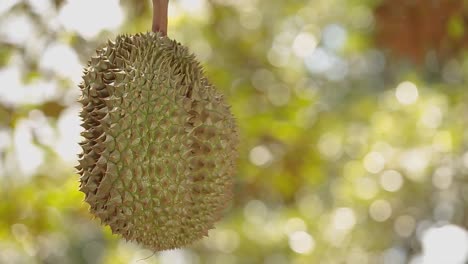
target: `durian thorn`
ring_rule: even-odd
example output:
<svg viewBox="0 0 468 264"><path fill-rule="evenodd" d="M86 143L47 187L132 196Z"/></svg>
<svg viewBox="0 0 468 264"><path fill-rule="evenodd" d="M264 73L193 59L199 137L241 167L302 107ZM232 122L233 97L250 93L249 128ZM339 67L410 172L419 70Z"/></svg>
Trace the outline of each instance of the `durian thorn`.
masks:
<svg viewBox="0 0 468 264"><path fill-rule="evenodd" d="M153 0L153 18L152 31L156 33L159 32L164 36L168 35L167 34L168 12L168 0Z"/></svg>

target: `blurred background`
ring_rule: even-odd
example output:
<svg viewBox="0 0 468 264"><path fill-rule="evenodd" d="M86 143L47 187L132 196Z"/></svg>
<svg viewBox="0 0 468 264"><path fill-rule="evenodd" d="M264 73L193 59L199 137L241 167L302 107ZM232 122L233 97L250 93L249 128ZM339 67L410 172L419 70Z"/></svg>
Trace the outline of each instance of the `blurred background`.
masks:
<svg viewBox="0 0 468 264"><path fill-rule="evenodd" d="M79 87L83 66L101 43L121 33L134 33L151 30L151 1L131 0L0 0L0 263L150 263L173 264L230 263L293 264L312 263L459 264L468 263L468 51L468 1L457 0L171 0L169 7L169 35L190 48L204 65L208 77L226 96L238 121L241 135L239 170L236 176L235 199L224 217L208 237L187 248L155 253L119 239L90 215L82 193L78 192L78 177L73 168L80 150Z"/></svg>

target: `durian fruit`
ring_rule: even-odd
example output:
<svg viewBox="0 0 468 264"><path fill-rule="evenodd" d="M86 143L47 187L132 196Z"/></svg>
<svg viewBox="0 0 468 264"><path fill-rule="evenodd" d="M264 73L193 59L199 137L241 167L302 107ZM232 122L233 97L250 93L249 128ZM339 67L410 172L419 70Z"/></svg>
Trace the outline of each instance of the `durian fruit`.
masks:
<svg viewBox="0 0 468 264"><path fill-rule="evenodd" d="M235 121L223 97L204 76L202 68L187 48L163 35L151 32L132 35L121 35L101 49L93 56L84 72L83 81L80 86L82 93L80 100L83 107L81 112L84 142L80 143L83 150L79 157L80 190L84 193L91 212L104 224L109 225L114 234L119 234L127 240L137 242L150 249L157 251L185 246L207 235L208 231L221 216L232 195L231 191L237 153L238 134Z"/></svg>

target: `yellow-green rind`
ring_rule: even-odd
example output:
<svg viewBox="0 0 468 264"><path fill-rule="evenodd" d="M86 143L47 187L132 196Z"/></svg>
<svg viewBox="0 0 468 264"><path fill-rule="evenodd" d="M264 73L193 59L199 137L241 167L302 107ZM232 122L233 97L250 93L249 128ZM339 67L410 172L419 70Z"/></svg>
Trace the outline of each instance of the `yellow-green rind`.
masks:
<svg viewBox="0 0 468 264"><path fill-rule="evenodd" d="M192 54L181 44L155 33L118 36L114 42L110 41L92 57L84 73L80 101L83 106L81 114L84 140L81 144L83 150L77 168L80 175L80 189L86 196L85 200L90 206L90 211L117 234L128 240L138 242L152 250L165 250L185 246L203 237L220 217L232 195L232 182L237 154L238 133L234 119L222 96L205 78L201 67Z"/></svg>

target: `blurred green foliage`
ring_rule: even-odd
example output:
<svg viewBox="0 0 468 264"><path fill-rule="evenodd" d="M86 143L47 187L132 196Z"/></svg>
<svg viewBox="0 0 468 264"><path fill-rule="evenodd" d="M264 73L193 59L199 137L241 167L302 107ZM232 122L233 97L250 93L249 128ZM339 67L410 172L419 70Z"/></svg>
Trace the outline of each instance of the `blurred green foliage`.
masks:
<svg viewBox="0 0 468 264"><path fill-rule="evenodd" d="M392 59L387 51L374 45L374 8L382 1L370 0L307 0L284 1L252 0L170 0L169 36L189 47L200 59L211 82L223 91L239 124L241 136L239 168L235 181L235 199L225 216L208 237L188 248L154 254L134 244L124 242L92 218L78 189L78 178L73 169L78 140L77 104L79 75L73 61L83 65L101 42L120 33L134 33L150 30L151 6L150 1L124 0L119 1L125 15L120 29L105 28L91 37L65 26L58 20L68 1L11 1L0 2L0 263L266 263L415 263L424 250L420 244L428 228L450 224L468 228L468 96L466 84L468 77L468 59L466 50L444 60L437 60L429 53L423 65L414 65L403 59ZM466 17L456 16L448 20L448 31L453 38L461 38L467 34ZM68 56L49 63L48 51L51 46ZM77 10L85 27L88 9L99 8L83 0L85 9ZM112 17L104 5L99 5L102 21Z"/></svg>

